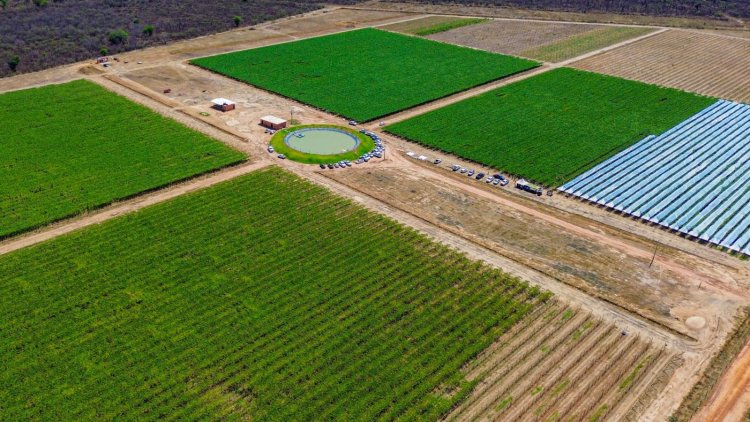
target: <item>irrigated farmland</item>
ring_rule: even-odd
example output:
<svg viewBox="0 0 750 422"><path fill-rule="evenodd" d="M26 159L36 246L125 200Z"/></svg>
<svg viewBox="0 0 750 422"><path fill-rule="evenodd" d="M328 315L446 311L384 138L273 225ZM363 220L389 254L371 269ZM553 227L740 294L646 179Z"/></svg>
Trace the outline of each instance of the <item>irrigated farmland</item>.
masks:
<svg viewBox="0 0 750 422"><path fill-rule="evenodd" d="M142 192L243 160L245 156L209 138L86 81L76 81L71 83L8 93L0 95L0 120L2 124L2 140L0 148L0 239Z"/></svg>
<svg viewBox="0 0 750 422"><path fill-rule="evenodd" d="M364 29L333 35L193 60L194 64L334 113L360 121L367 121L535 67L537 63L527 60L443 44L420 38L407 36L374 29Z"/></svg>
<svg viewBox="0 0 750 422"><path fill-rule="evenodd" d="M717 245L750 255L750 172L750 106L727 101L719 101L661 136L648 138L608 160L561 187L563 191Z"/></svg>
<svg viewBox="0 0 750 422"><path fill-rule="evenodd" d="M559 185L651 134L660 134L716 100L679 91L571 69L560 68L389 126L387 131L411 140L455 154L507 172L529 178L551 186Z"/></svg>
<svg viewBox="0 0 750 422"><path fill-rule="evenodd" d="M469 259L415 232L273 167L41 244L0 257L0 314L2 371L0 375L0 420L43 419L67 420L128 418L307 420L437 419L465 398L481 377L467 381L461 369L531 312L544 307L550 296L512 277ZM535 320L535 326L548 331L557 327Z"/></svg>
<svg viewBox="0 0 750 422"><path fill-rule="evenodd" d="M577 62L573 66L579 68L704 94L744 102L750 102L750 40L679 30L671 30L626 46Z"/></svg>

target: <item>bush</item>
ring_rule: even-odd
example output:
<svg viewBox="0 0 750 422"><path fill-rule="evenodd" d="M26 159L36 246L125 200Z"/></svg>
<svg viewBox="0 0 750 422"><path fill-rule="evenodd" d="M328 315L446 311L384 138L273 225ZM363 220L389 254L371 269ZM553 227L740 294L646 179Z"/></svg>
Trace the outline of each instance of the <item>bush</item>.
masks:
<svg viewBox="0 0 750 422"><path fill-rule="evenodd" d="M123 29L117 29L119 30L111 31L108 36L109 42L116 45L124 43L127 40L129 35L128 32Z"/></svg>
<svg viewBox="0 0 750 422"><path fill-rule="evenodd" d="M18 55L14 55L9 59L7 63L11 70L15 72L16 71L17 67L20 63L20 58Z"/></svg>
<svg viewBox="0 0 750 422"><path fill-rule="evenodd" d="M236 27L237 26L238 26L242 23L243 19L241 16L234 16L233 20Z"/></svg>
<svg viewBox="0 0 750 422"><path fill-rule="evenodd" d="M152 25L146 25L143 30L143 34L147 36L152 36L155 30L154 26Z"/></svg>

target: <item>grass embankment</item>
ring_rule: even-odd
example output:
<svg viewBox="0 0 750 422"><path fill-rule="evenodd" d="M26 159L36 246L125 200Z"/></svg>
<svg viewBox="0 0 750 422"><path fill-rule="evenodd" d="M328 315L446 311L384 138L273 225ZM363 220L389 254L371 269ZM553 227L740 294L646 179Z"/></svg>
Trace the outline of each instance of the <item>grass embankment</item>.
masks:
<svg viewBox="0 0 750 422"><path fill-rule="evenodd" d="M0 151L0 238L11 236L149 190L183 179L244 160L245 156L210 138L87 81L80 80L69 83L7 93L0 95L0 119L2 123Z"/></svg>
<svg viewBox="0 0 750 422"><path fill-rule="evenodd" d="M676 90L567 68L559 68L412 118L386 127L386 131L428 146L437 148L489 166L551 186L560 185L650 134L660 134L711 104L716 100Z"/></svg>
<svg viewBox="0 0 750 422"><path fill-rule="evenodd" d="M549 62L558 62L573 58L595 50L599 49L653 32L655 29L651 28L629 27L605 27L574 35L565 39L545 45L524 51L519 55Z"/></svg>
<svg viewBox="0 0 750 422"><path fill-rule="evenodd" d="M0 420L92 420L168 418L172 419L337 420L435 420L467 395L470 386L460 369L549 295L498 270L487 267L390 220L279 169L273 167L0 257L0 356L4 357L0 380Z"/></svg>
<svg viewBox="0 0 750 422"><path fill-rule="evenodd" d="M193 60L193 64L342 116L359 121L368 121L535 67L538 63L528 60L455 46L420 38L373 29L364 29Z"/></svg>
<svg viewBox="0 0 750 422"><path fill-rule="evenodd" d="M270 142L277 153L284 154L288 159L299 162L310 164L321 164L335 163L344 160L356 160L364 154L374 149L374 142L371 138L360 133L356 130L340 126L322 125L306 125L290 127L276 132ZM353 150L345 153L333 155L324 155L305 153L294 149L290 147L285 143L284 139L287 134L300 129L317 127L320 128L333 128L351 133L356 136L359 141L359 145Z"/></svg>
<svg viewBox="0 0 750 422"><path fill-rule="evenodd" d="M683 400L680 406L675 413L668 419L673 422L689 422L707 401L710 398L714 388L722 375L737 355L747 343L750 338L750 307L743 309L740 315L737 319L734 331L729 335L725 343L719 353L713 358L700 379Z"/></svg>

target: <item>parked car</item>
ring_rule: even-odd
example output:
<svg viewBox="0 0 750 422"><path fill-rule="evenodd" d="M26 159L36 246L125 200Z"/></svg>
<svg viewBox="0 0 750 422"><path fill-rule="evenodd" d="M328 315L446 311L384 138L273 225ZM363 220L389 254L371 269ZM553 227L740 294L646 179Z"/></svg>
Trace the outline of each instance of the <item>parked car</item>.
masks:
<svg viewBox="0 0 750 422"><path fill-rule="evenodd" d="M472 176L475 174L475 171L472 169L468 171L467 176L471 177Z"/></svg>
<svg viewBox="0 0 750 422"><path fill-rule="evenodd" d="M460 173L465 174L463 173L467 173L467 169L465 168L461 168L460 171Z"/></svg>
<svg viewBox="0 0 750 422"><path fill-rule="evenodd" d="M477 174L475 178L477 179L475 180L482 180L480 179L484 178L485 174L481 172Z"/></svg>
<svg viewBox="0 0 750 422"><path fill-rule="evenodd" d="M286 159L286 156L283 154L279 154L277 157L280 159Z"/></svg>
<svg viewBox="0 0 750 422"><path fill-rule="evenodd" d="M321 169L326 169L326 168L325 164L321 164L319 165Z"/></svg>
<svg viewBox="0 0 750 422"><path fill-rule="evenodd" d="M461 167L457 165L454 164L451 168L453 172L454 171L455 172L461 169Z"/></svg>
<svg viewBox="0 0 750 422"><path fill-rule="evenodd" d="M274 149L270 144L267 149L267 151L270 153L274 153L275 151Z"/></svg>
<svg viewBox="0 0 750 422"><path fill-rule="evenodd" d="M432 162L436 165L438 165L443 161L440 159L436 159Z"/></svg>

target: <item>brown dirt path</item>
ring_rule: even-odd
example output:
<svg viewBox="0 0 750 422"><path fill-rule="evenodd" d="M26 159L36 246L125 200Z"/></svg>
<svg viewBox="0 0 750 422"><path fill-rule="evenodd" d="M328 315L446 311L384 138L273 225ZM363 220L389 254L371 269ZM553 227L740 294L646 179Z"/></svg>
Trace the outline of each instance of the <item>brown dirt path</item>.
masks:
<svg viewBox="0 0 750 422"><path fill-rule="evenodd" d="M702 421L742 421L745 413L750 409L750 343L747 343L722 376L714 390L713 394L702 410L695 415L692 420L697 422Z"/></svg>
<svg viewBox="0 0 750 422"><path fill-rule="evenodd" d="M246 164L226 169L182 183L148 194L143 195L130 200L120 202L80 217L58 223L35 232L8 240L0 243L0 255L2 255L52 239L88 226L99 224L119 216L132 213L149 206L169 200L188 193L224 182L268 166L270 162L257 162L259 163Z"/></svg>

